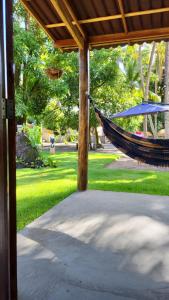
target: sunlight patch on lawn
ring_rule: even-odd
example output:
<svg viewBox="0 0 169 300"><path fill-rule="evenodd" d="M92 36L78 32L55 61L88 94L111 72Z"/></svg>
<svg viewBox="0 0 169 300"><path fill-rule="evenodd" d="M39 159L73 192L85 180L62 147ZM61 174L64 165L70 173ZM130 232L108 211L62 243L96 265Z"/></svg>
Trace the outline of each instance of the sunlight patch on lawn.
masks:
<svg viewBox="0 0 169 300"><path fill-rule="evenodd" d="M18 229L22 229L26 225L52 207L77 190L77 153L73 152L69 153L58 153L51 155L47 152L42 155L48 157L56 162L57 166L56 168L26 169L21 169L17 170L17 200L18 208L17 206ZM162 172L139 170L117 169L109 169L105 166L120 156L111 154L89 152L89 189L106 190L111 191L140 193L166 195L169 195L169 186L166 184L169 180L169 172Z"/></svg>
<svg viewBox="0 0 169 300"><path fill-rule="evenodd" d="M118 179L106 180L108 179L104 180L97 180L93 181L97 184L99 183L102 184L107 184L108 180L112 185L116 184L131 183L140 183L145 181L147 180L154 179L157 177L154 175L150 175L152 176L148 176L144 178L134 179L124 179L122 178Z"/></svg>

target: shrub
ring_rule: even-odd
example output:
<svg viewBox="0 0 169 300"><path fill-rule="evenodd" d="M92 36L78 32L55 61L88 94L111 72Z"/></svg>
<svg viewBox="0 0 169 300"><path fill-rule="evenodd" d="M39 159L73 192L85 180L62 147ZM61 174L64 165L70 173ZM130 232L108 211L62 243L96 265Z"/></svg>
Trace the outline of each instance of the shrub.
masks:
<svg viewBox="0 0 169 300"><path fill-rule="evenodd" d="M35 147L40 144L41 144L41 128L40 126L36 126L36 125L31 128L26 125L23 128L24 131L27 135L30 141L32 146Z"/></svg>

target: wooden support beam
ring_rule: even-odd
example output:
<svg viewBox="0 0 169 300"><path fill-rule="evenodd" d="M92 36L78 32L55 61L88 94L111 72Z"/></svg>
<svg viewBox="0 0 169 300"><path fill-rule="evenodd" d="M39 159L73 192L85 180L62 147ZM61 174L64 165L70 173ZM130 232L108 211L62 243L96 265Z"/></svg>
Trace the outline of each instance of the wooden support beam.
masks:
<svg viewBox="0 0 169 300"><path fill-rule="evenodd" d="M121 15L123 24L124 30L126 34L128 33L127 24L126 22L124 10L122 0L118 0L118 3Z"/></svg>
<svg viewBox="0 0 169 300"><path fill-rule="evenodd" d="M121 19L121 15L118 14L118 15L109 16L99 17L87 19L79 20L78 21L79 24L85 24L99 22L113 20L117 19ZM65 23L61 22L60 23L48 24L47 23L46 28L65 27L66 25ZM75 22L74 21L71 23L75 25Z"/></svg>
<svg viewBox="0 0 169 300"><path fill-rule="evenodd" d="M63 1L57 0L50 0L53 6L62 20L65 24L69 32L77 44L77 46L81 49L83 49L84 43L84 39L78 30L74 25L73 27L72 20L70 14L65 6L63 6Z"/></svg>
<svg viewBox="0 0 169 300"><path fill-rule="evenodd" d="M16 246L16 171L15 162L16 158L15 151L15 143L16 133L15 116L14 112L15 108L14 93L13 55L13 39L12 16L12 0L0 0L0 300L17 300L17 281Z"/></svg>
<svg viewBox="0 0 169 300"><path fill-rule="evenodd" d="M102 45L112 45L130 43L143 42L149 40L168 39L169 37L169 27L165 27L167 28L161 28L146 30L131 32L125 33L121 33L102 35L92 36L88 38L89 45L93 47L98 47ZM76 44L73 39L68 39L66 40L57 40L56 45L62 48L66 48L70 47L75 48Z"/></svg>
<svg viewBox="0 0 169 300"><path fill-rule="evenodd" d="M86 39L84 30L83 29L79 23L77 18L75 14L68 1L69 0L63 0L64 3L72 18L74 22L74 23L78 28L82 35L84 39Z"/></svg>
<svg viewBox="0 0 169 300"><path fill-rule="evenodd" d="M25 8L32 17L35 18L38 24L42 30L44 30L48 37L53 40L54 43L55 41L55 40L53 36L50 31L51 30L48 30L47 26L45 26L39 17L35 12L30 9L29 4L30 1L26 0L20 0Z"/></svg>
<svg viewBox="0 0 169 300"><path fill-rule="evenodd" d="M149 15L153 14L162 13L169 12L169 7L162 7L164 8L152 9L147 10L132 12L127 13L126 12L125 17L129 18L127 17L132 17L145 15Z"/></svg>
<svg viewBox="0 0 169 300"><path fill-rule="evenodd" d="M87 189L88 177L88 149L89 137L88 139L89 133L89 102L88 98L89 86L89 50L88 45L86 42L83 50L82 48L79 53L79 99L79 129L78 150L78 189L79 191L83 191Z"/></svg>
<svg viewBox="0 0 169 300"><path fill-rule="evenodd" d="M152 39L159 39L164 38L162 39L169 38L169 27L166 28L161 28L144 30L129 32L127 34L125 33L109 34L105 35L92 36L89 38L89 42L91 45L102 44L106 43L106 42L114 44L126 43L127 42L129 43L149 40Z"/></svg>
<svg viewBox="0 0 169 300"><path fill-rule="evenodd" d="M134 12L124 13L124 17L127 18L132 17L145 15L149 15L153 14L169 12L169 7L165 7L163 8L153 9L142 11L138 11ZM100 17L84 19L82 20L78 20L78 23L81 24L85 24L97 22L109 21L112 20L121 19L123 18L122 14L116 14L118 15L113 15ZM59 23L51 24L47 24L46 27L47 28L51 28L64 27L67 25L63 22ZM74 20L72 23L73 24L75 24Z"/></svg>

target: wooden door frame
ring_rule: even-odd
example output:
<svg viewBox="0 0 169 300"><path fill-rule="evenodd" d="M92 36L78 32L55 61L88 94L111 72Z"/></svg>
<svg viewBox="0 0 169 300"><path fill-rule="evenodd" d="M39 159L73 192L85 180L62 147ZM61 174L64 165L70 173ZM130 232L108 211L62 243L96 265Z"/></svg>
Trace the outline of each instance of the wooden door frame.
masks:
<svg viewBox="0 0 169 300"><path fill-rule="evenodd" d="M16 174L15 151L16 130L15 119L14 83L13 45L13 33L12 10L12 0L0 0L0 259L1 263L0 270L0 300L17 300L17 279L16 256Z"/></svg>

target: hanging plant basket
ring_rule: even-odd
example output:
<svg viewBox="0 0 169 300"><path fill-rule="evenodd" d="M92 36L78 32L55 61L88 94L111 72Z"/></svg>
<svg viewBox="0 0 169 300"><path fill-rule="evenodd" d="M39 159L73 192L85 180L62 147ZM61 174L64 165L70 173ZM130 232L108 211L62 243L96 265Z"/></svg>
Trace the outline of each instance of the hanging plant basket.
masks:
<svg viewBox="0 0 169 300"><path fill-rule="evenodd" d="M45 71L46 74L50 79L55 80L60 78L63 73L63 71L59 69L53 68L47 68Z"/></svg>

